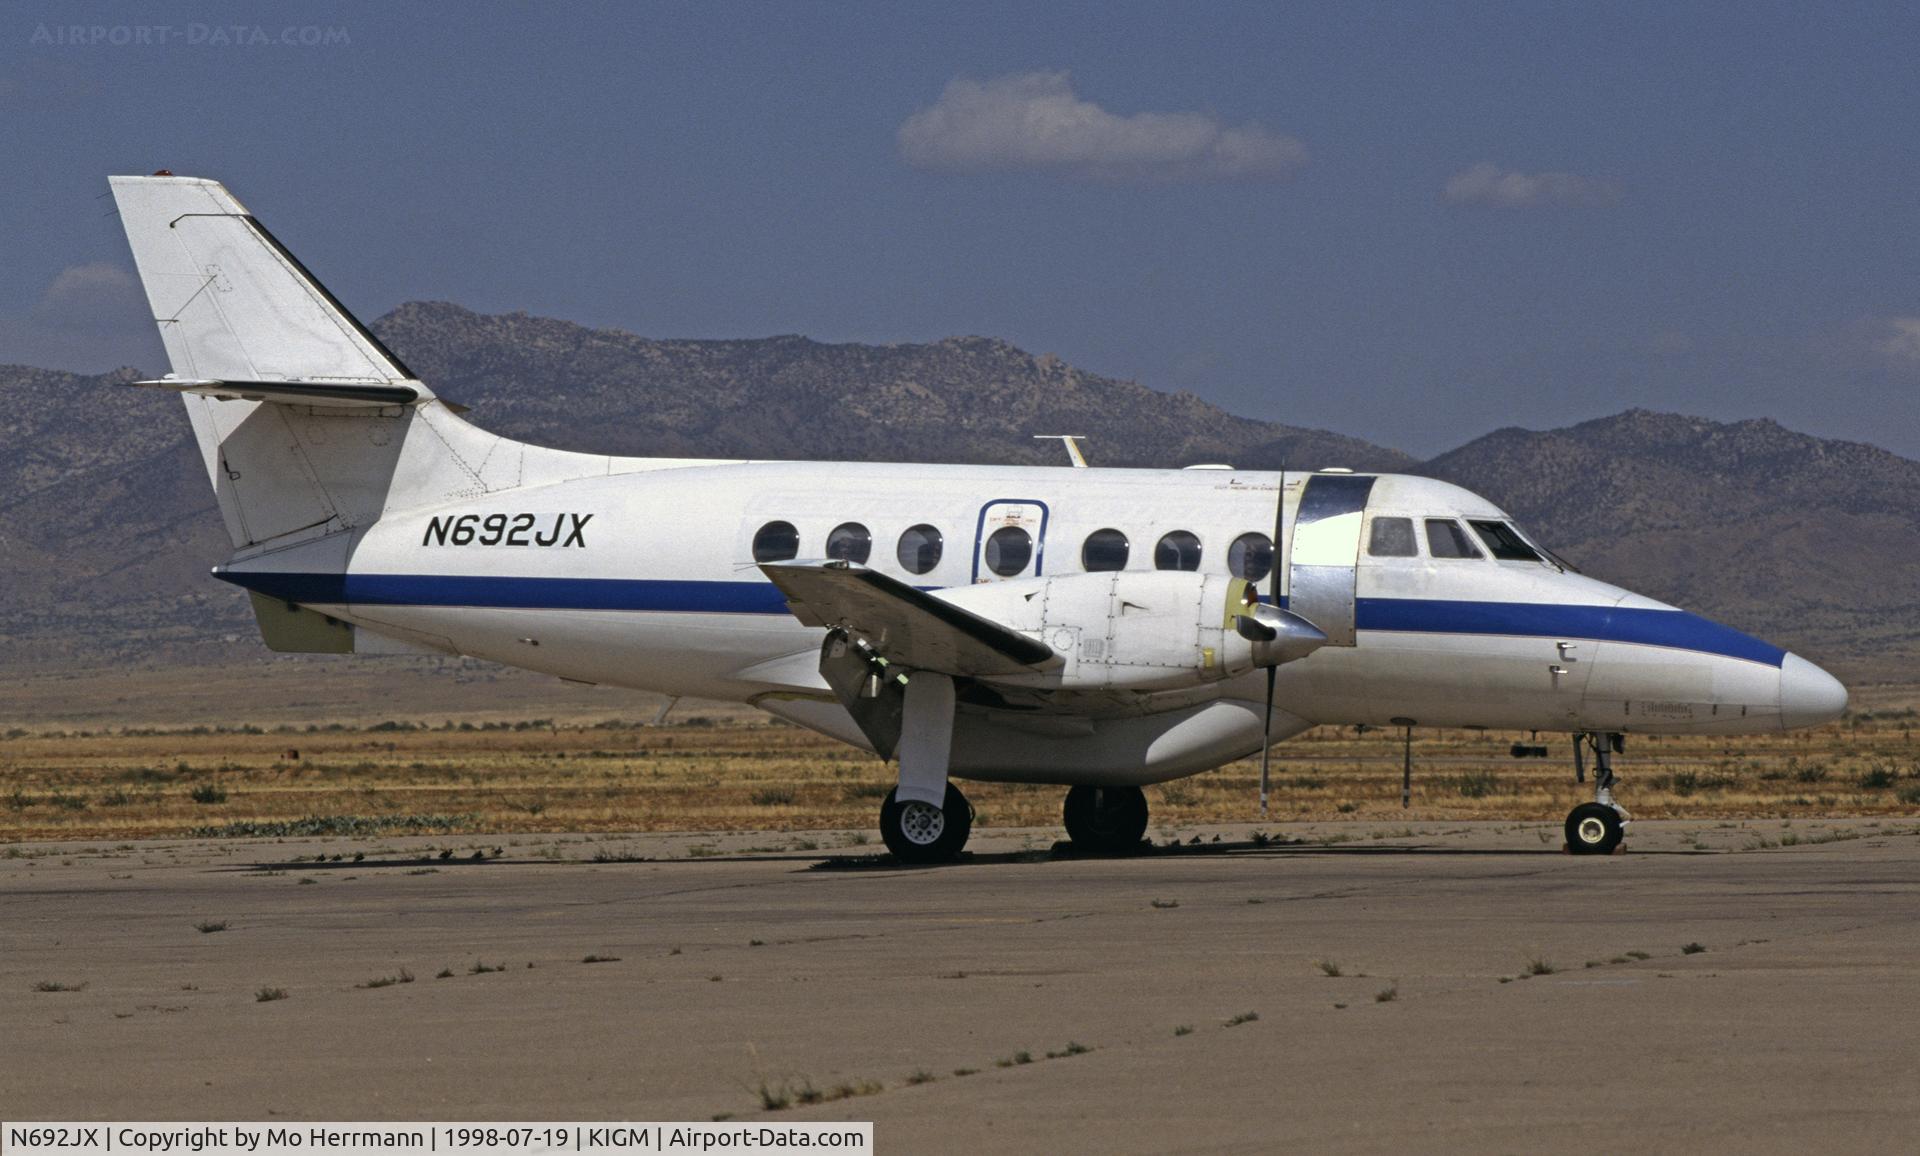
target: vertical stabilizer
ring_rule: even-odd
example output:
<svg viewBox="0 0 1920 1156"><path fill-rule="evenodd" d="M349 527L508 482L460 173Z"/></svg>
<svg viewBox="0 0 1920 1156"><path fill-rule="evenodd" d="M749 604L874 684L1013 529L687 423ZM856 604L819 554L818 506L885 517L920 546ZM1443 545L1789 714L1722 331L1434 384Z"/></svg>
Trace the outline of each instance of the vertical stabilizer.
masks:
<svg viewBox="0 0 1920 1156"><path fill-rule="evenodd" d="M517 486L606 471L607 459L531 447L482 431L458 418L217 181L162 175L111 178L112 191L173 372L168 380L141 383L180 391L233 544L242 549L347 532L369 524L391 509L432 505Z"/></svg>
<svg viewBox="0 0 1920 1156"><path fill-rule="evenodd" d="M113 177L109 182L175 377L249 382L284 381L396 383L414 380L407 367L355 318L217 181L175 176Z"/></svg>

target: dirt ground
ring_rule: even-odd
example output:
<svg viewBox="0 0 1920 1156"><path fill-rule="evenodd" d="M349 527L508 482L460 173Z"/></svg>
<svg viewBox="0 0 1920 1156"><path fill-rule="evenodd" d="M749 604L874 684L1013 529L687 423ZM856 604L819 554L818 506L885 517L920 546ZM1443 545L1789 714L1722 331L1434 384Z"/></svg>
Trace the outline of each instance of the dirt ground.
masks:
<svg viewBox="0 0 1920 1156"><path fill-rule="evenodd" d="M1263 843L1250 825L1180 827L1181 844L1128 860L1086 860L1052 853L1052 828L989 829L956 866L902 871L840 829L809 836L839 851L761 850L762 833L21 843L0 864L0 1111L12 1119L874 1119L877 1151L894 1152L1536 1151L1566 1147L1716 1152L1905 1151L1920 1123L1912 1081L1920 1035L1919 822L1774 820L1636 822L1627 851L1604 859L1561 854L1555 823L1302 823Z"/></svg>

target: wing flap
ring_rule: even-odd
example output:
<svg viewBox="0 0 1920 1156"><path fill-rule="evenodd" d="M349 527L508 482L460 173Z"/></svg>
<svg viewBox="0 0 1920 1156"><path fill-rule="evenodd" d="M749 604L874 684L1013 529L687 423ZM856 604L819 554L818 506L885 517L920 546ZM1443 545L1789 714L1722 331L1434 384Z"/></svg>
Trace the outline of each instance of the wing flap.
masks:
<svg viewBox="0 0 1920 1156"><path fill-rule="evenodd" d="M807 625L843 628L890 662L908 669L922 669L963 676L985 676L1024 673L1060 662L1053 649L1044 642L878 572L842 561L765 563L759 567L782 592L796 616Z"/></svg>

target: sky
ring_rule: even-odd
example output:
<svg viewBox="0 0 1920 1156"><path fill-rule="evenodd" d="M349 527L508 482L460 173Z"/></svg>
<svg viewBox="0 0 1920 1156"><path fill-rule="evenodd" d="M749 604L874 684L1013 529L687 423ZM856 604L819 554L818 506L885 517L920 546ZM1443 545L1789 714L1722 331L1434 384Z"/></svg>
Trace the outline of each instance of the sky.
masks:
<svg viewBox="0 0 1920 1156"><path fill-rule="evenodd" d="M484 312L524 311L659 337L809 336L822 341L911 342L986 334L1102 374L1193 392L1238 414L1350 433L1425 457L1505 425L1550 429L1636 406L1728 419L1759 417L1920 457L1920 10L1906 5L1669 3L1555 4L306 4L283 16L260 4L14 4L0 10L0 313L0 361L78 370L165 369L106 190L106 175L160 170L219 178L364 320L407 300L450 300Z"/></svg>

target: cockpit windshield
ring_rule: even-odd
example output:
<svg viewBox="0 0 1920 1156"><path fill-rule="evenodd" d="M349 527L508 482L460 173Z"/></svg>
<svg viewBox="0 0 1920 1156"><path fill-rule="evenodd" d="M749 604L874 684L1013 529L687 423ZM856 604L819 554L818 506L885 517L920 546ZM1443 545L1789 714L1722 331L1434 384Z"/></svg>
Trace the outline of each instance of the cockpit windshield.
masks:
<svg viewBox="0 0 1920 1156"><path fill-rule="evenodd" d="M1498 560L1539 562L1543 560L1538 552L1521 537L1516 530L1504 522L1487 520L1470 520L1469 524L1484 543L1493 557Z"/></svg>
<svg viewBox="0 0 1920 1156"><path fill-rule="evenodd" d="M1495 559L1505 560L1541 562L1566 572L1578 572L1575 567L1509 522L1470 519L1469 523Z"/></svg>

